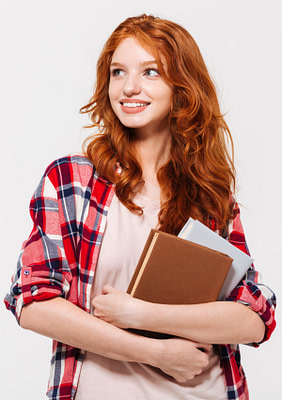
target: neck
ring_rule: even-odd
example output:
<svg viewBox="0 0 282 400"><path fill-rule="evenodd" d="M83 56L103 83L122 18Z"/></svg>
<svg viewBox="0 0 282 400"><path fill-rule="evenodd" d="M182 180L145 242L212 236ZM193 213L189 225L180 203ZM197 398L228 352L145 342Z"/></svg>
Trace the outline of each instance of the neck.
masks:
<svg viewBox="0 0 282 400"><path fill-rule="evenodd" d="M144 133L137 131L135 133L135 144L136 154L139 161L141 165L143 171L148 170L155 173L157 172L159 168L167 162L169 158L171 145L171 134L170 130L166 129L154 133L152 132L148 133L148 131Z"/></svg>
<svg viewBox="0 0 282 400"><path fill-rule="evenodd" d="M160 198L160 189L157 177L157 172L161 166L163 166L168 160L170 155L171 141L171 131L163 131L156 134L135 135L135 146L137 158L141 166L144 183L142 190L143 194L151 198Z"/></svg>

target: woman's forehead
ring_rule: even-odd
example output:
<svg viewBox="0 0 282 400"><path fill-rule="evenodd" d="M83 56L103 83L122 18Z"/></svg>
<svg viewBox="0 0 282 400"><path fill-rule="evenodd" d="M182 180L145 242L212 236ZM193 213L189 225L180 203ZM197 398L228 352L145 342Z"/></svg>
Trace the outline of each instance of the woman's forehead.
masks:
<svg viewBox="0 0 282 400"><path fill-rule="evenodd" d="M156 47L140 39L130 35L130 36L123 38L118 44L112 55L111 64L115 62L119 62L119 58L123 58L128 55L129 57L133 55L137 58L139 57L145 63L156 63L160 68L165 68L167 63L165 58Z"/></svg>

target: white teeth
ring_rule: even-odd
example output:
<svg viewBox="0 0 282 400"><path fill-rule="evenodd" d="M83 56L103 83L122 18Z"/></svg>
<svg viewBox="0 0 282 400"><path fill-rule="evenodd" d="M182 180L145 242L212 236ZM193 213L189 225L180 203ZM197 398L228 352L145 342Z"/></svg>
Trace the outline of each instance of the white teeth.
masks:
<svg viewBox="0 0 282 400"><path fill-rule="evenodd" d="M138 107L142 107L148 105L148 103L126 103L124 102L123 104L122 102L123 106L131 108Z"/></svg>

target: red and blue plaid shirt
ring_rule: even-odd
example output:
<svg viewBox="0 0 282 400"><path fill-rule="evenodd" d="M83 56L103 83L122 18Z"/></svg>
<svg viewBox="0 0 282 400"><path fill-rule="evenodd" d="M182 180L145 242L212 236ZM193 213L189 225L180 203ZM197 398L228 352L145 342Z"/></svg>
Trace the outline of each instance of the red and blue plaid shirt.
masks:
<svg viewBox="0 0 282 400"><path fill-rule="evenodd" d="M98 176L93 166L88 159L80 155L72 155L53 162L47 169L31 201L30 211L34 226L29 238L24 244L12 282L11 291L5 298L6 307L13 312L18 321L23 306L35 300L39 301L61 296L67 299L87 312L90 312L90 292L105 227L107 214L114 192L114 185ZM74 398L85 352L59 342L53 341L53 356L51 362L51 371L47 394L50 399L59 400L69 400ZM257 274L252 267L227 300L241 302L247 305L260 315L266 326L264 341L268 339L275 327L274 313L275 303L274 294L264 286L257 283ZM244 373L241 365L239 345L220 345L221 363L225 377L228 399L248 400L249 396ZM229 239L235 246L248 253L239 212L230 226Z"/></svg>

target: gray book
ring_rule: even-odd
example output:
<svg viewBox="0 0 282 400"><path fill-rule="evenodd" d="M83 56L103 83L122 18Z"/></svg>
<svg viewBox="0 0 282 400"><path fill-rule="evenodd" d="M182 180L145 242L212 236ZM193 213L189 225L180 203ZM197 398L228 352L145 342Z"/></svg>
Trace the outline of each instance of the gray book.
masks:
<svg viewBox="0 0 282 400"><path fill-rule="evenodd" d="M182 238L209 248L226 254L231 257L233 261L230 268L222 288L218 297L218 300L224 300L237 285L244 276L253 262L253 259L245 253L214 232L199 221L189 218L189 219L180 232L178 236Z"/></svg>

